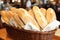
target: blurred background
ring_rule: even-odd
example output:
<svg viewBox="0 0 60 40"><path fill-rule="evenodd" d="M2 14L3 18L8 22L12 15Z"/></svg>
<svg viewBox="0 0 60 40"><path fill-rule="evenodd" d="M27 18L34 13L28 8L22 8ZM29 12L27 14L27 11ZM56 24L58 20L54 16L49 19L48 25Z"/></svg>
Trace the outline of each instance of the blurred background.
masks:
<svg viewBox="0 0 60 40"><path fill-rule="evenodd" d="M26 8L26 5L27 1L30 1L31 3L31 8L35 5L36 5L41 8L42 7L47 9L48 8L52 8L56 11L57 19L58 20L60 21L60 0L4 0L0 0L0 10L1 10L5 7L10 7L10 6L18 8L23 7L21 8Z"/></svg>

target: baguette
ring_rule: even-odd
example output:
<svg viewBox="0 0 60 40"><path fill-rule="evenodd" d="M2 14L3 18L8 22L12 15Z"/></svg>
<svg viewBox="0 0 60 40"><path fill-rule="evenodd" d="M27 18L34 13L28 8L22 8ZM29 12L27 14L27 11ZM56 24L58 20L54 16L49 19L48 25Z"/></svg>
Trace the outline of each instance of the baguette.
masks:
<svg viewBox="0 0 60 40"><path fill-rule="evenodd" d="M34 14L32 9L31 9L27 12L29 12L29 16L30 14L34 19Z"/></svg>
<svg viewBox="0 0 60 40"><path fill-rule="evenodd" d="M33 17L30 16L32 15L29 15L27 11L25 9L21 8L17 11L18 16L19 16L22 20L26 25L29 21L30 22L35 25L39 30L40 28L39 26Z"/></svg>
<svg viewBox="0 0 60 40"><path fill-rule="evenodd" d="M33 9L34 14L36 19L38 23L41 27L43 29L46 27L47 23L47 21L43 14L37 6L34 6Z"/></svg>
<svg viewBox="0 0 60 40"><path fill-rule="evenodd" d="M10 25L10 23L7 17L1 17L2 22Z"/></svg>
<svg viewBox="0 0 60 40"><path fill-rule="evenodd" d="M17 9L18 8L13 7L9 10L12 11L14 13L16 13Z"/></svg>
<svg viewBox="0 0 60 40"><path fill-rule="evenodd" d="M19 28L22 28L24 25L18 16L18 15L10 11L8 11L11 18L13 18L15 22Z"/></svg>
<svg viewBox="0 0 60 40"><path fill-rule="evenodd" d="M40 10L43 14L46 18L46 11L48 11L44 8L40 8Z"/></svg>
<svg viewBox="0 0 60 40"><path fill-rule="evenodd" d="M55 19L56 21L56 16L55 12L52 8L48 8L47 11L46 20L47 18L48 24L54 21Z"/></svg>
<svg viewBox="0 0 60 40"><path fill-rule="evenodd" d="M10 24L8 17L7 19L6 11L1 11L1 16L4 21L6 24Z"/></svg>

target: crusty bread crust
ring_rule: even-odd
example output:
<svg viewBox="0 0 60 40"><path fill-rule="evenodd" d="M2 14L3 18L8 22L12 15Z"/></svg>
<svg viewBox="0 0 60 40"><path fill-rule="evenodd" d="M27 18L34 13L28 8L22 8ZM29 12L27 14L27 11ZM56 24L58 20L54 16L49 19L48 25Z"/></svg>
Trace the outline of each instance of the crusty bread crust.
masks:
<svg viewBox="0 0 60 40"><path fill-rule="evenodd" d="M56 20L56 16L55 12L52 8L48 8L47 11L46 18L48 22L48 24L55 20Z"/></svg>
<svg viewBox="0 0 60 40"><path fill-rule="evenodd" d="M21 8L20 8L17 13L19 16L24 22L26 24L29 22L33 23L39 30L40 28L34 18L30 15L28 13L25 9Z"/></svg>
<svg viewBox="0 0 60 40"><path fill-rule="evenodd" d="M33 9L33 11L35 15L35 17L37 21L43 30L45 28L47 24L47 20L46 19L42 13L41 11L40 13L40 9L36 6L34 6Z"/></svg>

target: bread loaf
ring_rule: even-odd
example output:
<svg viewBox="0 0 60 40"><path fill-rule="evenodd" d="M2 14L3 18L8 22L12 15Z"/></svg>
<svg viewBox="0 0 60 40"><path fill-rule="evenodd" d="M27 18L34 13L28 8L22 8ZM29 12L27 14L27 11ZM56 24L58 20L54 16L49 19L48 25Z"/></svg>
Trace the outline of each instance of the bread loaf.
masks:
<svg viewBox="0 0 60 40"><path fill-rule="evenodd" d="M29 16L30 14L34 19L34 14L32 9L31 9L27 12L29 12Z"/></svg>
<svg viewBox="0 0 60 40"><path fill-rule="evenodd" d="M17 13L24 23L26 24L30 22L35 25L39 30L40 28L37 23L33 17L31 17L31 14L30 16L26 10L24 10L26 9L20 8Z"/></svg>
<svg viewBox="0 0 60 40"><path fill-rule="evenodd" d="M9 14L11 18L9 19L13 18L15 22L19 28L22 28L24 25L18 16L18 15L10 11L9 10Z"/></svg>
<svg viewBox="0 0 60 40"><path fill-rule="evenodd" d="M14 13L16 13L17 9L18 8L13 7L12 6L10 10Z"/></svg>
<svg viewBox="0 0 60 40"><path fill-rule="evenodd" d="M34 14L36 19L38 23L41 27L43 29L46 27L47 23L47 21L43 14L37 6L34 6L33 9Z"/></svg>
<svg viewBox="0 0 60 40"><path fill-rule="evenodd" d="M56 20L56 16L55 12L52 8L48 8L47 11L46 18L48 22L49 23L50 23L55 20Z"/></svg>
<svg viewBox="0 0 60 40"><path fill-rule="evenodd" d="M6 11L1 11L1 16L4 21L6 24L10 24L8 17L7 19Z"/></svg>
<svg viewBox="0 0 60 40"><path fill-rule="evenodd" d="M46 11L48 11L44 8L40 8L40 10L43 14L46 18Z"/></svg>

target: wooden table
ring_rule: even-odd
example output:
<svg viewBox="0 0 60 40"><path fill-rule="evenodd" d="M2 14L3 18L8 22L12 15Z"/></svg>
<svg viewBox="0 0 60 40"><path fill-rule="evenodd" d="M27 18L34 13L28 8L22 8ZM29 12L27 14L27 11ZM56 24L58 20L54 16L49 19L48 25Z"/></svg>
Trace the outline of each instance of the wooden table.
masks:
<svg viewBox="0 0 60 40"><path fill-rule="evenodd" d="M54 36L54 40L60 40L60 37L56 36Z"/></svg>
<svg viewBox="0 0 60 40"><path fill-rule="evenodd" d="M1 38L3 38L6 40L15 40L7 35L9 33L6 32L6 28L2 28L4 29L0 29L0 34ZM60 37L56 36L55 35L53 40L60 40ZM2 35L2 36L1 37L1 35ZM6 38L7 39L5 39L5 38Z"/></svg>

